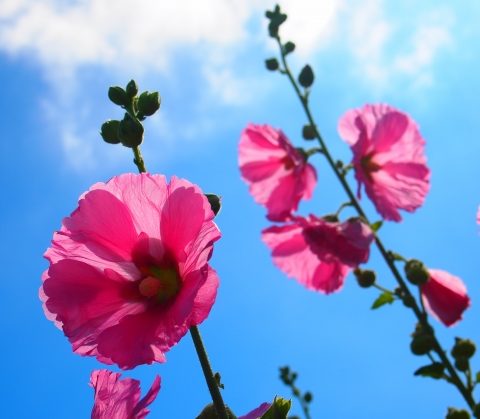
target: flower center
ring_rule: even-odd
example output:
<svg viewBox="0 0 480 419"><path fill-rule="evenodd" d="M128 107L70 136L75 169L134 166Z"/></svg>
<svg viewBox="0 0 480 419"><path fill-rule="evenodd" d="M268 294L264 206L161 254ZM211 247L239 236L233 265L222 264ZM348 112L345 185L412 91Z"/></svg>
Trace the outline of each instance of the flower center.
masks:
<svg viewBox="0 0 480 419"><path fill-rule="evenodd" d="M361 159L361 160L360 164L364 171L367 176L371 174L373 172L378 171L381 167L376 163L372 160L374 155L370 154L365 156Z"/></svg>
<svg viewBox="0 0 480 419"><path fill-rule="evenodd" d="M295 164L293 160L290 156L286 155L281 161L283 163L285 170L290 170L295 167Z"/></svg>
<svg viewBox="0 0 480 419"><path fill-rule="evenodd" d="M168 268L166 269L160 268L153 266L148 269L149 275L142 279L139 284L139 291L142 296L149 298L155 298L160 303L165 303L172 299L180 291L180 279L175 269Z"/></svg>

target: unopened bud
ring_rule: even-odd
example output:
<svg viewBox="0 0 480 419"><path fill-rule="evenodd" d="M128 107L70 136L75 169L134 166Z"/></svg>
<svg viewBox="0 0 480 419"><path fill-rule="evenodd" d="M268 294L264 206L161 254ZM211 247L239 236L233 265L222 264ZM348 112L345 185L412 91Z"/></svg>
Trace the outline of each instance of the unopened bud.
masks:
<svg viewBox="0 0 480 419"><path fill-rule="evenodd" d="M217 215L221 208L221 197L217 195L213 194L205 194L205 195L207 198L211 207L211 208L215 215Z"/></svg>
<svg viewBox="0 0 480 419"><path fill-rule="evenodd" d="M410 348L413 354L418 355L424 355L431 351L434 347L435 342L433 336L429 334L421 334L413 337L412 341L410 345Z"/></svg>
<svg viewBox="0 0 480 419"><path fill-rule="evenodd" d="M101 135L104 141L111 144L116 144L120 143L120 140L118 136L118 130L120 122L121 121L115 120L110 120L101 125Z"/></svg>
<svg viewBox="0 0 480 419"><path fill-rule="evenodd" d="M278 70L279 66L278 60L275 58L265 59L265 64L266 68L270 71L274 71Z"/></svg>
<svg viewBox="0 0 480 419"><path fill-rule="evenodd" d="M405 265L405 273L407 278L412 284L417 285L421 285L427 282L429 278L429 274L424 264L420 260L410 259Z"/></svg>
<svg viewBox="0 0 480 419"><path fill-rule="evenodd" d="M475 343L468 339L464 339L456 338L456 342L454 346L451 351L451 355L456 359L460 357L464 357L468 359L472 357L475 353L476 349Z"/></svg>
<svg viewBox="0 0 480 419"><path fill-rule="evenodd" d="M136 96L138 92L138 87L135 81L134 80L130 80L126 87L126 93L129 98L132 98Z"/></svg>
<svg viewBox="0 0 480 419"><path fill-rule="evenodd" d="M302 87L307 88L311 87L314 81L314 74L312 69L310 65L308 65L308 64L304 66L299 75L298 78L299 83Z"/></svg>
<svg viewBox="0 0 480 419"><path fill-rule="evenodd" d="M160 97L158 92L154 92L150 93L147 91L141 94L138 98L137 106L139 114L146 116L150 116L154 114L160 107Z"/></svg>
<svg viewBox="0 0 480 419"><path fill-rule="evenodd" d="M374 284L376 279L376 275L374 271L370 270L362 270L358 268L354 270L354 274L360 287L364 288L368 288Z"/></svg>
<svg viewBox="0 0 480 419"><path fill-rule="evenodd" d="M128 102L128 98L126 93L123 88L122 88L118 86L114 86L109 88L108 92L108 96L111 101L115 104L121 106L126 106Z"/></svg>
<svg viewBox="0 0 480 419"><path fill-rule="evenodd" d="M316 138L316 130L314 126L307 124L308 125L304 125L302 131L302 135L305 140L312 140Z"/></svg>
<svg viewBox="0 0 480 419"><path fill-rule="evenodd" d="M446 419L470 419L470 414L465 410L460 410L453 408L448 408L448 413L447 411Z"/></svg>
<svg viewBox="0 0 480 419"><path fill-rule="evenodd" d="M308 392L306 392L303 397L306 403L310 403L312 401L313 397L312 393Z"/></svg>
<svg viewBox="0 0 480 419"><path fill-rule="evenodd" d="M466 357L457 357L455 360L455 367L460 371L464 372L468 370L469 368L469 359Z"/></svg>
<svg viewBox="0 0 480 419"><path fill-rule="evenodd" d="M295 49L295 44L293 42L289 41L283 45L283 50L285 55L286 55L294 51Z"/></svg>
<svg viewBox="0 0 480 419"><path fill-rule="evenodd" d="M143 137L144 129L141 123L133 119L126 113L124 118L119 124L118 132L118 136L122 144L123 145L131 148L139 146L143 142Z"/></svg>

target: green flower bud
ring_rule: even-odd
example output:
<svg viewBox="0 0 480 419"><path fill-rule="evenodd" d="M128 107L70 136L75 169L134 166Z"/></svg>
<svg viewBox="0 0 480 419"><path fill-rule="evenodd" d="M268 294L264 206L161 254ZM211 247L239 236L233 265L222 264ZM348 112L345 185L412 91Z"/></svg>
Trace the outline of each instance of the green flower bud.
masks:
<svg viewBox="0 0 480 419"><path fill-rule="evenodd" d="M110 120L101 125L101 135L104 141L111 144L116 144L120 143L120 140L118 136L118 130L120 123L120 121L116 120Z"/></svg>
<svg viewBox="0 0 480 419"><path fill-rule="evenodd" d="M415 300L413 296L409 295L403 295L402 297L402 301L405 307L406 307L410 308L414 306L415 302Z"/></svg>
<svg viewBox="0 0 480 419"><path fill-rule="evenodd" d="M294 51L296 46L295 45L293 42L289 41L283 45L283 51L285 55L286 55Z"/></svg>
<svg viewBox="0 0 480 419"><path fill-rule="evenodd" d="M218 419L218 418L215 407L211 402L210 404L208 404L196 418L197 419ZM237 419L237 418L233 412L232 412L228 406L226 406L227 413L228 417L228 419Z"/></svg>
<svg viewBox="0 0 480 419"><path fill-rule="evenodd" d="M278 70L279 66L278 60L275 58L272 58L265 60L265 64L266 68L270 71L274 71Z"/></svg>
<svg viewBox="0 0 480 419"><path fill-rule="evenodd" d="M456 342L454 346L451 351L451 355L456 359L460 357L464 357L468 359L472 357L475 353L476 349L475 343L468 339L455 338Z"/></svg>
<svg viewBox="0 0 480 419"><path fill-rule="evenodd" d="M314 126L307 124L305 126L304 124L302 131L302 135L305 140L312 140L316 138L316 130Z"/></svg>
<svg viewBox="0 0 480 419"><path fill-rule="evenodd" d="M457 357L455 360L455 367L460 371L464 372L468 370L469 368L469 359L466 357Z"/></svg>
<svg viewBox="0 0 480 419"><path fill-rule="evenodd" d="M121 106L126 106L128 103L128 98L126 93L123 88L122 88L118 86L114 86L109 88L108 92L108 96L111 101L115 104Z"/></svg>
<svg viewBox="0 0 480 419"><path fill-rule="evenodd" d="M470 414L465 410L458 410L454 408L448 408L448 413L447 411L446 419L468 419L470 418Z"/></svg>
<svg viewBox="0 0 480 419"><path fill-rule="evenodd" d="M144 129L141 123L133 119L126 113L124 119L119 123L118 132L118 136L122 144L127 147L131 148L139 146L143 142L143 137Z"/></svg>
<svg viewBox="0 0 480 419"><path fill-rule="evenodd" d="M208 200L212 210L216 216L218 214L221 208L221 197L217 195L213 194L205 194Z"/></svg>
<svg viewBox="0 0 480 419"><path fill-rule="evenodd" d="M418 355L424 355L431 351L434 347L435 342L433 336L429 334L422 334L418 335L414 335L410 345L410 348L413 354Z"/></svg>
<svg viewBox="0 0 480 419"><path fill-rule="evenodd" d="M370 270L362 270L358 268L354 270L354 274L360 287L365 288L371 287L375 282L376 278L376 275L374 271Z"/></svg>
<svg viewBox="0 0 480 419"><path fill-rule="evenodd" d="M136 96L138 92L138 87L135 81L134 80L130 80L126 87L126 95L130 98L132 98Z"/></svg>
<svg viewBox="0 0 480 419"><path fill-rule="evenodd" d="M139 114L146 116L150 116L154 114L160 107L160 97L158 92L154 92L150 93L147 91L141 94L138 99L137 105Z"/></svg>
<svg viewBox="0 0 480 419"><path fill-rule="evenodd" d="M310 403L312 401L313 397L313 396L310 392L306 392L303 397L306 403Z"/></svg>
<svg viewBox="0 0 480 419"><path fill-rule="evenodd" d="M405 273L407 278L412 284L417 285L421 285L427 282L429 278L429 274L424 264L420 260L410 259L405 265Z"/></svg>
<svg viewBox="0 0 480 419"><path fill-rule="evenodd" d="M304 66L299 75L298 78L299 83L302 87L307 88L311 87L314 81L314 74L312 68L308 64Z"/></svg>

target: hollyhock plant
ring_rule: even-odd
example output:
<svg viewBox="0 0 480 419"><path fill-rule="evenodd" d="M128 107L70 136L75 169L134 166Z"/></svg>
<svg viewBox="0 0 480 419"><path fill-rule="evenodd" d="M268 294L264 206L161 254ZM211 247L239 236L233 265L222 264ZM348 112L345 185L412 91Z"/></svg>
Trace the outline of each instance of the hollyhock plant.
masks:
<svg viewBox="0 0 480 419"><path fill-rule="evenodd" d="M312 165L306 162L306 158L297 150L293 146L281 130L277 130L267 125L259 125L249 124L242 133L239 145L239 164L242 177L249 186L249 190L256 202L265 206L268 212L267 217L273 221L284 221L297 209L301 199L309 199L312 195L316 182L316 172Z"/></svg>
<svg viewBox="0 0 480 419"><path fill-rule="evenodd" d="M206 198L199 187L185 180L173 177L168 184L164 176L141 173L116 176L106 183L98 183L81 197L78 208L64 220L61 230L54 234L52 244L45 254L51 265L44 273L40 294L47 317L61 327L71 343L74 351L81 355L96 356L99 361L126 369L142 364L165 361L165 352L178 342L191 326L201 323L208 315L215 300L218 283L217 275L208 263L213 251L213 243L220 238L220 232L213 221L214 215Z"/></svg>
<svg viewBox="0 0 480 419"><path fill-rule="evenodd" d="M107 370L96 370L91 373L90 384L94 389L94 404L91 416L92 419L142 419L146 417L149 412L147 408L155 399L160 389L161 378L157 375L151 387L145 396L140 401L140 381L128 378L120 379L121 374L112 372Z"/></svg>
<svg viewBox="0 0 480 419"><path fill-rule="evenodd" d="M292 223L268 228L262 231L262 239L272 251L272 256L275 264L288 276L296 279L307 288L327 294L337 291L342 287L346 276L352 268L367 261L369 256L369 247L373 239L371 230L357 219L349 220L343 223L325 221L325 220L312 215L307 218L296 217Z"/></svg>
<svg viewBox="0 0 480 419"><path fill-rule="evenodd" d="M366 192L383 218L387 220L401 221L400 209L412 212L422 205L429 188L430 171L426 165L426 158L424 154L424 141L415 122L406 114L390 106L382 104L375 104L348 111L339 121L339 135L351 146L353 153L353 164L358 185L358 196L363 183Z"/></svg>
<svg viewBox="0 0 480 419"><path fill-rule="evenodd" d="M428 269L429 277L427 282L421 286L421 294L424 305L431 315L447 326L451 326L461 320L463 313L470 305L470 300L465 286L461 279L447 272L440 270Z"/></svg>

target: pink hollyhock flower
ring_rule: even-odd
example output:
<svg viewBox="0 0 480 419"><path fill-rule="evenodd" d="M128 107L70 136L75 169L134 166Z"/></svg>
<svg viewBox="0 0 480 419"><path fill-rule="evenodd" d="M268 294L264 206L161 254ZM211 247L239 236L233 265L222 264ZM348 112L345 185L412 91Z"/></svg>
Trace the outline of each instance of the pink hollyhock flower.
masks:
<svg viewBox="0 0 480 419"><path fill-rule="evenodd" d="M149 412L147 408L155 399L160 389L161 378L157 375L150 389L144 397L140 401L140 381L128 378L121 380L120 378L121 374L111 372L107 370L96 370L91 373L90 384L94 389L95 393L94 398L94 404L91 416L92 419L142 419L146 417Z"/></svg>
<svg viewBox="0 0 480 419"><path fill-rule="evenodd" d="M262 415L266 413L271 406L271 403L264 402L258 407L247 414L238 418L239 419L259 419L263 416Z"/></svg>
<svg viewBox="0 0 480 419"><path fill-rule="evenodd" d="M424 305L431 315L447 326L451 326L462 319L462 314L470 305L470 300L466 288L461 279L445 271L429 269L429 278L427 282L421 286L421 292Z"/></svg>
<svg viewBox="0 0 480 419"><path fill-rule="evenodd" d="M64 220L61 230L54 234L52 244L45 254L51 265L43 275L43 284L40 291L47 317L61 327L71 343L75 352L81 355L96 356L99 361L109 364L117 364L124 369L132 368L140 364L165 361L165 352L178 342L191 326L201 323L208 315L216 297L218 279L214 270L207 264L213 250L213 243L220 238L220 233L213 220L214 216L207 199L197 186L187 181L173 177L168 185L164 176L145 174L124 174L104 183L96 184L80 198L78 208Z"/></svg>
<svg viewBox="0 0 480 419"><path fill-rule="evenodd" d="M273 221L283 221L297 210L300 199L309 199L312 195L316 182L316 172L312 165L306 162L305 158L300 152L296 150L281 130L277 130L267 125L259 125L249 124L242 133L239 146L239 164L242 177L249 186L249 190L256 202L265 206L268 211L267 217Z"/></svg>
<svg viewBox="0 0 480 419"><path fill-rule="evenodd" d="M311 215L309 218L295 217L294 222L281 226L273 226L262 231L262 239L272 251L272 256L275 264L288 276L296 279L307 288L328 294L341 289L345 279L351 268L368 260L370 243L373 239L373 235L370 229L357 220L350 220L343 223L329 222Z"/></svg>
<svg viewBox="0 0 480 419"><path fill-rule="evenodd" d="M353 164L358 185L358 192L359 198L361 185L365 184L365 191L383 218L387 220L401 221L399 209L412 212L422 205L429 188L430 171L426 165L426 158L424 154L424 141L415 122L407 115L387 105L379 104L375 105L366 105L362 108L348 111L339 121L339 134L351 146L353 153Z"/></svg>

